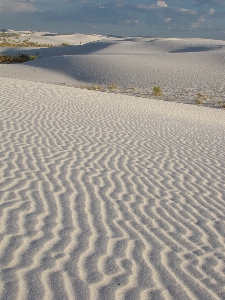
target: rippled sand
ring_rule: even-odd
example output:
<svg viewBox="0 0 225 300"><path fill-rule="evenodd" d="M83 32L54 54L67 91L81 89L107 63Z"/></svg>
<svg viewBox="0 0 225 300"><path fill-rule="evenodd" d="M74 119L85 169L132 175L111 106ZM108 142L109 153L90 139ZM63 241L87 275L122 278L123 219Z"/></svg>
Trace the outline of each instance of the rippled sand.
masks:
<svg viewBox="0 0 225 300"><path fill-rule="evenodd" d="M151 299L225 299L225 191L224 187L225 177L225 118L224 111L214 109L155 100L143 99L130 96L89 91L68 87L22 80L1 78L0 119L1 130L0 159L1 174L0 179L0 264L1 273L0 292L1 299Z"/></svg>

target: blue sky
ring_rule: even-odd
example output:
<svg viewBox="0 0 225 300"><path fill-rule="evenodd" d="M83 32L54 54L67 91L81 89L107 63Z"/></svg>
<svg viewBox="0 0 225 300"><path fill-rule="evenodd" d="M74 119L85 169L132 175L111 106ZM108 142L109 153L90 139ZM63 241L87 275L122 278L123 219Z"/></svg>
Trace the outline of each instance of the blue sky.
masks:
<svg viewBox="0 0 225 300"><path fill-rule="evenodd" d="M66 33L92 33L108 35L142 36L177 37L195 37L219 39L225 39L225 0L167 0L163 1L145 0L73 0L0 0L0 28L6 28L18 30L29 30L46 31Z"/></svg>

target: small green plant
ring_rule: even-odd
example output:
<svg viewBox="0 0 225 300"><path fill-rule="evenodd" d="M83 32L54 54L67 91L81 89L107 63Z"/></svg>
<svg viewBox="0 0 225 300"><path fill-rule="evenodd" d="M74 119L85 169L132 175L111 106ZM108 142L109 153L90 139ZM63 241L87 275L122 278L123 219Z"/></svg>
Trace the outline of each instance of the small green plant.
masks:
<svg viewBox="0 0 225 300"><path fill-rule="evenodd" d="M29 59L32 60L36 59L38 57L36 56L29 56Z"/></svg>
<svg viewBox="0 0 225 300"><path fill-rule="evenodd" d="M67 43L62 43L62 46L69 46L69 44Z"/></svg>
<svg viewBox="0 0 225 300"><path fill-rule="evenodd" d="M160 87L159 86L155 86L153 89L152 95L155 96L161 96L162 95L162 91Z"/></svg>
<svg viewBox="0 0 225 300"><path fill-rule="evenodd" d="M117 89L115 88L117 88L115 84L110 84L108 87L109 90L112 91Z"/></svg>

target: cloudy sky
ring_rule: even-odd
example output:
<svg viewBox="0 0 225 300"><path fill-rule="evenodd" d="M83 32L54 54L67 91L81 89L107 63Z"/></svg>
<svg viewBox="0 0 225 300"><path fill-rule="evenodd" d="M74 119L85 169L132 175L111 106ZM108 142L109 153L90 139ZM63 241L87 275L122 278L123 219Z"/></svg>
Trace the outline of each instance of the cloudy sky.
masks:
<svg viewBox="0 0 225 300"><path fill-rule="evenodd" d="M225 0L167 0L163 1L151 0L47 0L0 0L0 28L20 30L29 30L46 31L66 33L94 33L108 35L143 36L197 37L220 39L225 39Z"/></svg>

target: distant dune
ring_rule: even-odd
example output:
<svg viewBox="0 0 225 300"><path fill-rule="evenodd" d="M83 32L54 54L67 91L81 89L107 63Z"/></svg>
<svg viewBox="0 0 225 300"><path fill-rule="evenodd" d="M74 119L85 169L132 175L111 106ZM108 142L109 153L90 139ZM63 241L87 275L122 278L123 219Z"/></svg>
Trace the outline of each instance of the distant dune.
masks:
<svg viewBox="0 0 225 300"><path fill-rule="evenodd" d="M94 35L74 34L61 34L42 32L23 32L23 37L19 36L17 40L23 39L29 44L35 42L42 45L53 45L53 47L0 48L2 53L14 55L22 52L29 55L35 55L38 59L19 65L1 66L0 75L4 77L46 82L55 84L64 83L68 85L78 87L97 84L105 87L111 84L115 85L120 93L132 87L136 95L150 98L153 87L158 85L163 91L162 99L190 103L199 103L196 95L202 95L201 105L218 107L217 103L225 100L225 78L224 67L225 41L200 39L150 38L132 37L117 38ZM13 34L22 34L14 32Z"/></svg>

